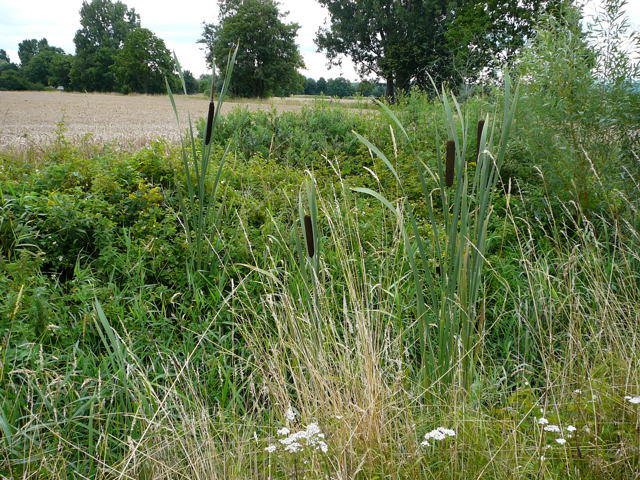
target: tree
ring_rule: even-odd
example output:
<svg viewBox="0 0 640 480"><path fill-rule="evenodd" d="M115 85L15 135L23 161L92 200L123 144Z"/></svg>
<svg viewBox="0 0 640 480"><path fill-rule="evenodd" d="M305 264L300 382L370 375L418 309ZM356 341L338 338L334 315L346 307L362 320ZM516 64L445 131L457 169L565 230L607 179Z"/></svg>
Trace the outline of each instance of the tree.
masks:
<svg viewBox="0 0 640 480"><path fill-rule="evenodd" d="M447 82L457 84L464 76L477 75L483 66L493 67L510 57L521 46L532 29L540 12L548 6L565 0L319 0L329 11L330 27L318 30L316 43L320 49L325 50L332 63L339 64L341 55L346 55L353 60L362 76L375 75L386 80L388 97L393 99L397 88L407 90L412 83L428 88L432 78L436 83Z"/></svg>
<svg viewBox="0 0 640 480"><path fill-rule="evenodd" d="M183 72L183 76L185 83L187 94L191 94L198 93L199 89L199 82L188 69Z"/></svg>
<svg viewBox="0 0 640 480"><path fill-rule="evenodd" d="M3 60L0 60L0 73L10 70L14 70L15 71L19 70L19 69L18 65L14 63L10 63Z"/></svg>
<svg viewBox="0 0 640 480"><path fill-rule="evenodd" d="M454 82L471 82L483 71L493 71L512 60L528 39L533 36L535 27L543 14L558 13L562 7L563 0L487 0L483 1L465 1L452 11L445 36L448 47L453 53L452 57Z"/></svg>
<svg viewBox="0 0 640 480"><path fill-rule="evenodd" d="M10 59L7 53L4 49L0 49L0 62L12 63L10 61Z"/></svg>
<svg viewBox="0 0 640 480"><path fill-rule="evenodd" d="M30 82L43 85L50 85L51 68L54 63L60 64L63 61L60 59L66 57L63 49L49 45L46 37L40 40L32 39L23 40L19 45L18 52L21 62L21 75Z"/></svg>
<svg viewBox="0 0 640 480"><path fill-rule="evenodd" d="M230 90L232 94L250 97L263 97L275 94L286 94L294 91L299 87L300 79L296 69L305 65L295 42L295 38L299 27L296 23L285 24L281 19L282 15L278 8L278 4L273 0L220 0L220 15L218 24L205 24L202 38L198 41L206 45L208 61L218 67L221 76L224 77L228 55L235 48L236 42L240 45L236 59Z"/></svg>
<svg viewBox="0 0 640 480"><path fill-rule="evenodd" d="M356 90L358 94L359 94L365 97L374 96L375 94L376 87L374 83L370 81L365 80L360 82Z"/></svg>
<svg viewBox="0 0 640 480"><path fill-rule="evenodd" d="M340 77L341 78L331 79L327 82L326 94L330 96L336 96L342 98L350 96L356 91L349 81L345 79Z"/></svg>
<svg viewBox="0 0 640 480"><path fill-rule="evenodd" d="M48 78L48 84L52 86L61 86L66 89L70 87L70 74L74 58L72 55L56 54L49 65Z"/></svg>
<svg viewBox="0 0 640 480"><path fill-rule="evenodd" d="M151 31L145 28L136 28L128 34L121 49L114 56L114 62L111 68L114 77L117 90L126 93L132 92L145 93L162 93L165 89L164 76L174 76L175 65L170 53L166 47L164 41L155 36Z"/></svg>
<svg viewBox="0 0 640 480"><path fill-rule="evenodd" d="M111 67L114 62L115 55L123 46L128 34L140 26L139 16L134 9L130 9L122 2L113 2L109 0L93 0L89 3L84 0L80 12L81 29L76 32L74 39L76 50L76 58L70 73L71 80L74 88L91 91L113 91L115 86L115 80Z"/></svg>
<svg viewBox="0 0 640 480"><path fill-rule="evenodd" d="M305 79L304 90L304 94L307 95L315 95L318 93L317 88L317 82L312 78L307 78Z"/></svg>
<svg viewBox="0 0 640 480"><path fill-rule="evenodd" d="M317 94L321 95L326 94L327 88L327 81L323 78L325 77L320 77L317 82L316 87Z"/></svg>
<svg viewBox="0 0 640 480"><path fill-rule="evenodd" d="M69 83L69 74L73 57L62 53L60 49L49 48L41 51L32 58L27 65L22 68L25 77L31 82L54 86L67 86Z"/></svg>
<svg viewBox="0 0 640 480"><path fill-rule="evenodd" d="M40 40L34 39L26 39L20 42L18 46L18 56L20 60L21 66L24 67L30 62L30 60L42 50L46 49L48 46L48 42L45 37Z"/></svg>
<svg viewBox="0 0 640 480"><path fill-rule="evenodd" d="M281 88L277 88L275 91L275 96L288 96L293 95L304 94L305 84L305 77L296 70L294 79L290 82L286 84Z"/></svg>
<svg viewBox="0 0 640 480"><path fill-rule="evenodd" d="M22 71L24 75L30 82L39 83L43 85L48 85L49 69L54 56L59 54L51 50L45 50L47 49L41 51L29 59L28 63L22 65Z"/></svg>
<svg viewBox="0 0 640 480"><path fill-rule="evenodd" d="M0 74L0 90L30 90L35 87L22 75L20 71L12 69L2 71Z"/></svg>
<svg viewBox="0 0 640 480"><path fill-rule="evenodd" d="M318 31L316 42L319 48L326 51L331 63L340 64L340 55L347 55L353 60L362 76L376 75L387 80L387 97L394 98L396 88L407 89L419 70L436 59L440 60L443 56L442 47L444 43L444 22L449 1L445 0L319 0L320 4L328 8L331 26Z"/></svg>

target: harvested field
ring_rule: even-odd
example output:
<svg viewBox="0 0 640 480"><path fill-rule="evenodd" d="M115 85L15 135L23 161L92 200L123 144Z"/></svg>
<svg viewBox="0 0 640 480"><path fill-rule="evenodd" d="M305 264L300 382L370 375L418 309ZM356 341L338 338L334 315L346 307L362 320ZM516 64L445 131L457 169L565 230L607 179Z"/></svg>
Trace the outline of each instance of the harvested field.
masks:
<svg viewBox="0 0 640 480"><path fill-rule="evenodd" d="M87 142L115 142L121 147L135 148L146 144L152 139L160 137L173 141L178 140L178 129L170 103L166 95L130 95L58 92L0 92L0 149L34 148L51 143L56 137L57 126L62 122L66 130L65 135L72 140L86 137ZM276 98L267 100L226 102L223 108L223 113L235 108L244 108L252 111L275 109L279 111L297 110L314 101L307 98ZM194 120L206 114L208 101L203 95L185 97L176 95L176 102L184 123L188 112ZM347 104L349 100L340 102Z"/></svg>

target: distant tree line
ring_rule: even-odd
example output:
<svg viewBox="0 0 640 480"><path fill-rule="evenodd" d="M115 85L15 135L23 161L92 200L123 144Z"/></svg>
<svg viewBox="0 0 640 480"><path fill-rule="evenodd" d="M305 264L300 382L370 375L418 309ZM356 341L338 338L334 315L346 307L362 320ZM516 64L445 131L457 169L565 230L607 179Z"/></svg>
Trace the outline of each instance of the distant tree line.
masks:
<svg viewBox="0 0 640 480"><path fill-rule="evenodd" d="M364 80L360 82L351 82L341 77L327 80L321 77L317 81L312 78L306 78L304 84L304 89L302 93L306 95L324 95L343 98L358 95L366 97L379 97L384 95L385 91L385 84L377 83L368 80Z"/></svg>
<svg viewBox="0 0 640 480"><path fill-rule="evenodd" d="M46 39L26 39L18 44L19 65L12 62L4 50L0 50L0 89L13 90L42 89L48 87L69 89L78 91L160 93L166 90L164 78L168 78L174 89L178 90L179 84L174 61L164 42L148 29L141 27L139 15L120 1L102 0L84 0L80 12L81 27L76 33L74 39L76 50L75 55L66 54L63 49L50 45ZM198 91L197 80L187 70L184 77L190 94Z"/></svg>

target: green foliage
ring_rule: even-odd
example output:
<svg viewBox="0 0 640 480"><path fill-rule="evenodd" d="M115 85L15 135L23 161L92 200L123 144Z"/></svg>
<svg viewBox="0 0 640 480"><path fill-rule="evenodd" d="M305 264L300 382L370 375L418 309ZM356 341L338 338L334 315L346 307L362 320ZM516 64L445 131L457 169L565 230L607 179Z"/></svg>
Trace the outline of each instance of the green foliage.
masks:
<svg viewBox="0 0 640 480"><path fill-rule="evenodd" d="M327 85L327 81L324 77L320 77L318 80L316 85L318 94L326 94Z"/></svg>
<svg viewBox="0 0 640 480"><path fill-rule="evenodd" d="M183 72L183 76L185 84L186 94L192 94L200 92L200 86L199 82L188 69ZM207 92L206 88L203 92Z"/></svg>
<svg viewBox="0 0 640 480"><path fill-rule="evenodd" d="M246 97L267 97L273 95L284 96L301 91L300 76L296 69L305 65L295 42L298 24L284 24L277 4L272 0L220 0L220 17L218 25L205 23L203 37L200 41L208 50L207 57L211 65L216 64L222 77L226 76L225 66L226 60L237 44L241 45L234 70L234 76L230 94Z"/></svg>
<svg viewBox="0 0 640 480"><path fill-rule="evenodd" d="M568 8L561 17L548 17L530 46L524 51L518 69L524 79L523 112L518 129L520 155L511 168L532 179L536 177L534 170L539 168L548 191L564 200L573 199L585 210L597 211L609 204L607 197L612 189L627 190L630 185L624 180L629 173L636 172L636 160L629 154L638 141L640 97L623 78L631 79L638 76L637 68L622 51L614 50L625 30L616 27L622 2L613 2L605 12L608 19L605 35L596 39L594 48L587 40L587 34L582 30L579 10Z"/></svg>
<svg viewBox="0 0 640 480"><path fill-rule="evenodd" d="M331 96L335 96L340 98L352 96L356 90L353 86L349 81L345 79L340 77L335 79L330 79L327 83L325 94Z"/></svg>
<svg viewBox="0 0 640 480"><path fill-rule="evenodd" d="M32 82L53 86L69 86L69 74L72 63L72 57L51 49L44 49L31 58L28 64L21 69L27 79Z"/></svg>
<svg viewBox="0 0 640 480"><path fill-rule="evenodd" d="M91 91L115 91L115 80L111 67L114 62L115 55L123 45L128 34L135 29L140 27L140 21L139 16L134 9L128 9L126 5L119 1L114 3L110 0L92 0L88 2L84 0L80 12L80 19L81 27L74 36L74 41L76 48L76 57L70 73L71 83L75 89Z"/></svg>
<svg viewBox="0 0 640 480"><path fill-rule="evenodd" d="M350 57L363 77L373 74L386 80L386 96L395 100L395 89L408 91L412 83L430 90L432 79L438 85L445 81L457 87L461 80L474 81L482 69L499 66L506 57L510 59L531 32L540 12L557 1L541 2L532 0L527 2L499 1L470 1L451 4L437 0L425 0L406 2L395 0L376 1L368 0L319 0L329 10L330 26L319 30L316 40L318 47L326 52L332 62L339 63L341 54Z"/></svg>
<svg viewBox="0 0 640 480"><path fill-rule="evenodd" d="M0 90L40 90L44 87L40 84L34 84L24 77L23 73L15 69L6 69L0 72Z"/></svg>
<svg viewBox="0 0 640 480"><path fill-rule="evenodd" d="M536 25L542 15L557 12L565 1L561 0L528 0L520 2L514 2L510 0L492 0L483 2L475 1L462 2L454 10L445 34L447 46L453 53L451 60L453 65L450 80L453 85L459 85L464 82L471 83L476 81L483 70L494 74L501 68L515 59L516 54L534 34Z"/></svg>
<svg viewBox="0 0 640 480"><path fill-rule="evenodd" d="M577 16L545 20L545 27L521 58L520 102L508 148L505 135L512 111L509 96L496 89L455 101L414 91L378 112L357 110L321 100L296 112L235 111L216 118L210 145L192 135L181 146L158 142L133 153L109 145L79 146L62 136L40 152L0 152L0 447L0 472L10 478L296 478L571 479L632 478L640 469L637 439L640 410L630 399L640 394L638 315L640 308L638 195L632 158L638 133L637 96L630 87L635 64L610 45L586 45ZM314 421L325 434L328 452L283 453L277 428L301 429ZM443 187L444 135L457 141L455 186ZM586 185L597 192L598 210L582 210L571 189L582 177L590 174ZM455 429L456 436L429 446L419 444L425 433L439 426ZM614 0L604 20L613 37L621 35ZM304 215L311 216L314 256L308 258ZM476 120L494 118L485 125L477 158ZM559 428L565 442L538 422L541 416ZM588 156L587 173L571 166ZM553 185L553 177L566 175L565 188ZM295 409L296 419L284 420L288 407ZM495 115L499 104L507 105L505 116Z"/></svg>
<svg viewBox="0 0 640 480"><path fill-rule="evenodd" d="M311 78L305 78L304 89L304 94L307 95L316 95L319 93L317 87L317 83L315 79Z"/></svg>
<svg viewBox="0 0 640 480"><path fill-rule="evenodd" d="M162 93L165 87L164 78L169 78L172 84L176 84L175 66L170 53L162 40L155 36L150 30L143 28L135 28L127 34L122 46L114 56L114 63L110 68L113 73L115 81L115 87L122 93L136 92L141 93Z"/></svg>
<svg viewBox="0 0 640 480"><path fill-rule="evenodd" d="M354 112L319 105L312 107L305 107L299 112L248 112L242 109L237 109L222 117L214 136L215 141L222 145L234 139L234 149L246 159L256 155L266 158L276 158L283 163L302 168L311 168L325 170L329 168L326 158L344 160L343 168L345 173L353 173L360 163L370 163L370 159L352 134L352 130L380 132L381 127L372 119ZM389 141L385 131L381 136ZM204 128L202 122L198 128Z"/></svg>
<svg viewBox="0 0 640 480"><path fill-rule="evenodd" d="M0 49L0 62L12 63L10 61L10 59L7 53L4 49Z"/></svg>
<svg viewBox="0 0 640 480"><path fill-rule="evenodd" d="M41 40L31 39L24 40L18 44L18 54L20 61L22 67L26 67L34 57L38 55L38 54L47 50L52 50L60 53L64 53L61 49L54 47L50 47L46 38L42 38Z"/></svg>

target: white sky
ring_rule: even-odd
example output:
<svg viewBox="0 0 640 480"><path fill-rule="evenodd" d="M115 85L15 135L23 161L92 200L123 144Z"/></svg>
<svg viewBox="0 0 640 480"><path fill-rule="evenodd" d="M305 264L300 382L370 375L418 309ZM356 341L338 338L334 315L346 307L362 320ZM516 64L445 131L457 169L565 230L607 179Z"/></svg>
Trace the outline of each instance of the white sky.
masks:
<svg viewBox="0 0 640 480"><path fill-rule="evenodd" d="M18 62L17 44L24 39L46 37L51 45L60 47L70 54L74 52L73 36L79 27L79 12L82 0L0 0L0 48L6 50L12 61ZM148 28L165 41L169 49L175 51L184 69L190 70L197 76L206 72L204 55L196 41L200 38L203 20L209 23L217 20L217 0L182 0L170 2L159 0L123 0L130 8L134 8L140 16L142 26ZM342 68L334 67L328 70L326 56L317 52L313 40L318 29L326 21L327 13L315 0L280 0L282 10L289 12L286 20L296 22L301 26L297 40L307 68L302 72L305 76L330 78L342 76L351 80L359 79L349 59L344 59ZM627 10L631 23L636 30L640 30L640 0L628 0ZM600 0L588 0L587 13L593 12L593 6Z"/></svg>

